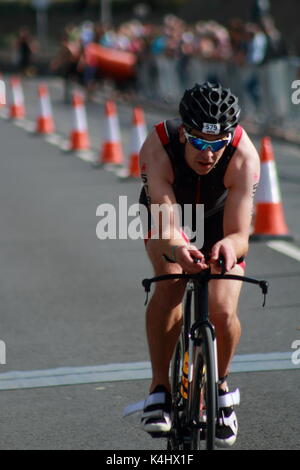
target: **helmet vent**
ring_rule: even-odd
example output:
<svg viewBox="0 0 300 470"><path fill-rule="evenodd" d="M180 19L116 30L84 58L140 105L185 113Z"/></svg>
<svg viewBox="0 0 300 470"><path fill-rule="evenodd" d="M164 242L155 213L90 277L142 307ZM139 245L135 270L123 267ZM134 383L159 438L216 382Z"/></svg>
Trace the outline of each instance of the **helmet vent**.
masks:
<svg viewBox="0 0 300 470"><path fill-rule="evenodd" d="M218 114L218 106L214 105L211 105L211 113L214 117L215 116Z"/></svg>
<svg viewBox="0 0 300 470"><path fill-rule="evenodd" d="M218 92L213 92L210 94L210 98L212 102L217 103L220 101L220 96Z"/></svg>

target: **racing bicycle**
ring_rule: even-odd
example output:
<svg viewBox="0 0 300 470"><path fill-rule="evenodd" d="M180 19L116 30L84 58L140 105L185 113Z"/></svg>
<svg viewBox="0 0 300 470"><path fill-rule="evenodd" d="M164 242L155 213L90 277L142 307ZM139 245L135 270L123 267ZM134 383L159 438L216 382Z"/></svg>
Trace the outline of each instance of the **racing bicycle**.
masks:
<svg viewBox="0 0 300 470"><path fill-rule="evenodd" d="M146 304L152 283L166 280L183 279L187 280L184 301L182 331L174 353L171 365L172 408L171 414L172 426L170 433L156 434L152 437L167 437L167 450L213 450L215 446L215 438L216 424L219 419L218 390L218 374L216 337L214 327L209 319L208 304L208 284L211 279L225 279L246 282L258 285L264 296L263 307L268 289L268 282L244 276L225 274L224 260L220 259L219 264L221 268L221 274L212 274L210 267L196 274L170 274L158 276L148 279L144 279L142 283L147 295Z"/></svg>

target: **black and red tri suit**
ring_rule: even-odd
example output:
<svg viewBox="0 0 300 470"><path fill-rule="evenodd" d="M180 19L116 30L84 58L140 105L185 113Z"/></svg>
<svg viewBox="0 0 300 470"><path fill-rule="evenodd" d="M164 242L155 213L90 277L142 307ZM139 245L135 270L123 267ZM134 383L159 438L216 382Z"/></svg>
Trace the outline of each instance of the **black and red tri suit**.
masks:
<svg viewBox="0 0 300 470"><path fill-rule="evenodd" d="M179 129L182 124L180 119L171 119L159 123L155 127L160 140L170 160L174 174L174 180L172 185L177 203L182 206L185 204L204 204L204 244L202 248L198 247L204 254L209 254L212 247L215 243L224 237L223 232L223 225L224 207L228 191L224 184L224 176L229 163L235 152L238 146L243 133L243 128L238 125L235 129L231 141L225 149L220 159L212 170L207 175L199 175L188 166L184 157L185 144L182 144L179 139ZM146 192L144 186L140 195L139 203L146 205L149 210Z"/></svg>

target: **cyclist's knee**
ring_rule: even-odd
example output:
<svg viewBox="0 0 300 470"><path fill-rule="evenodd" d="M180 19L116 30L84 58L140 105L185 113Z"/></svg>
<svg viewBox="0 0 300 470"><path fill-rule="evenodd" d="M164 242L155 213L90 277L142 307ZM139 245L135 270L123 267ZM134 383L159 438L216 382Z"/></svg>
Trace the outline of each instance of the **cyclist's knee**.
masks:
<svg viewBox="0 0 300 470"><path fill-rule="evenodd" d="M233 326L237 324L239 320L237 315L238 311L238 306L241 286L236 281L219 281L217 280L212 282L209 293L209 309L211 321L221 329L227 331Z"/></svg>
<svg viewBox="0 0 300 470"><path fill-rule="evenodd" d="M187 281L175 279L173 280L168 280L155 283L154 294L155 300L161 302L161 305L173 307L181 303ZM182 274L182 268L176 263L170 263L166 261L162 254L162 249L159 240L150 240L147 244L147 253L152 264L155 276L170 274Z"/></svg>
<svg viewBox="0 0 300 470"><path fill-rule="evenodd" d="M155 284L154 291L153 295L157 302L158 302L166 308L173 308L182 302L183 297L186 285L186 281L182 280L175 279L171 280L160 281ZM168 274L178 274L180 271L173 266L163 270L159 269L155 269L155 275L158 276Z"/></svg>
<svg viewBox="0 0 300 470"><path fill-rule="evenodd" d="M229 330L239 322L237 314L236 308L224 305L219 305L210 311L210 318L212 322L219 331L223 331L225 332Z"/></svg>
<svg viewBox="0 0 300 470"><path fill-rule="evenodd" d="M171 263L166 260L163 255L163 250L159 241L160 240L149 240L146 250L154 270L156 276L167 274L175 274L182 273L182 269L179 264L175 263ZM170 285L176 281L170 280L172 281L168 281ZM169 285L166 282L165 285Z"/></svg>
<svg viewBox="0 0 300 470"><path fill-rule="evenodd" d="M184 294L185 286L185 282L181 280L180 281L176 280L170 280L166 281L161 281L156 284L153 296L155 297L156 301L160 302L163 305L172 308L181 303Z"/></svg>
<svg viewBox="0 0 300 470"><path fill-rule="evenodd" d="M166 273L170 273L179 272L181 267L174 263L168 263L165 259L163 255L163 248L160 240L152 240L152 239L147 242L146 251L150 260L154 267L155 271L165 271Z"/></svg>

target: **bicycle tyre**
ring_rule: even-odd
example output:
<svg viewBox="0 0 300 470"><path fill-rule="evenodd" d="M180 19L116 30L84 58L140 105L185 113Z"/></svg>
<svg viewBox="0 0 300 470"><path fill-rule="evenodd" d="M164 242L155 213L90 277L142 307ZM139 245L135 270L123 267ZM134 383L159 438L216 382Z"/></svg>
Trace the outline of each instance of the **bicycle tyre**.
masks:
<svg viewBox="0 0 300 470"><path fill-rule="evenodd" d="M180 419L178 404L179 403L180 391L181 375L183 359L183 348L182 337L180 337L176 346L174 354L171 365L171 382L172 404L171 416L172 422L172 427L167 443L167 450L179 450L181 446L180 445L179 433Z"/></svg>
<svg viewBox="0 0 300 470"><path fill-rule="evenodd" d="M182 374L184 358L185 353L188 349L191 313L191 307L192 291L187 291L184 303L184 311L182 331L178 340L172 360L171 367L171 381L172 403L172 413L171 411L172 427L171 432L168 438L167 445L167 450L183 450L186 449L182 432L183 430L182 426L183 424L182 420L183 412L187 407L187 400L183 398L181 391L182 383Z"/></svg>
<svg viewBox="0 0 300 470"><path fill-rule="evenodd" d="M193 419L191 442L191 450L200 450L204 448L207 450L213 450L215 446L215 437L217 413L217 391L216 376L215 353L213 336L212 331L209 325L204 324L199 327L198 334L199 344L194 347L194 371L192 384L191 397L192 402L191 407Z"/></svg>

